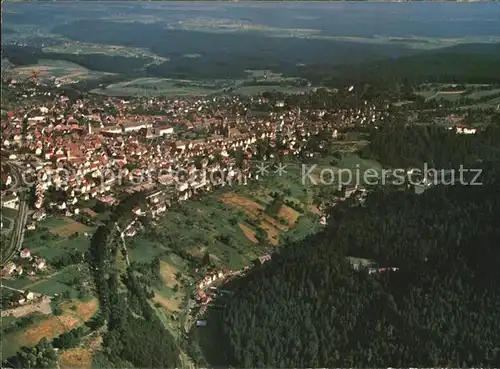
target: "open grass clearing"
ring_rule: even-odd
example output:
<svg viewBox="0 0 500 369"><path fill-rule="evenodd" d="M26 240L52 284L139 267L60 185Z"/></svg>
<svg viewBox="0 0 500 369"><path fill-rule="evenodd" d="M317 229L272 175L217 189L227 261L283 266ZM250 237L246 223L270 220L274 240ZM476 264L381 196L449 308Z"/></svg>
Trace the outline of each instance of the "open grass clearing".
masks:
<svg viewBox="0 0 500 369"><path fill-rule="evenodd" d="M54 272L45 274L38 276L28 277L24 276L20 278L12 279L2 278L1 283L8 287L21 290L26 290L43 294L49 296L60 295L67 292L74 298L78 295L77 291L72 285L75 280L81 281L86 278L90 278L86 269L81 266L75 265L71 265Z"/></svg>
<svg viewBox="0 0 500 369"><path fill-rule="evenodd" d="M156 257L161 257L169 252L169 249L161 243L157 241L153 241L142 237L135 237L131 239L126 239L128 254L131 261L144 262L148 262L152 261Z"/></svg>
<svg viewBox="0 0 500 369"><path fill-rule="evenodd" d="M91 228L73 219L67 217L61 218L62 224L50 228L50 232L58 235L62 237L69 237L75 233L79 233L90 232Z"/></svg>
<svg viewBox="0 0 500 369"><path fill-rule="evenodd" d="M25 238L23 244L23 248L27 248L32 252L38 254L47 260L50 266L51 260L76 249L83 253L87 251L90 244L90 239L83 235L73 238L59 237L55 236L55 238L43 236L43 231L36 230L34 233L28 234ZM49 232L52 236L53 233Z"/></svg>
<svg viewBox="0 0 500 369"><path fill-rule="evenodd" d="M18 215L18 211L14 209L6 207L1 207L1 214L3 218L7 217L12 219L16 219ZM5 224L4 225L5 227Z"/></svg>
<svg viewBox="0 0 500 369"><path fill-rule="evenodd" d="M83 267L76 265L71 265L55 272L47 276L43 276L39 279L28 284L24 284L24 289L50 296L61 295L66 292L69 293L72 298L75 298L78 294L77 290L72 286L75 281L80 281L86 278L91 279L87 272Z"/></svg>
<svg viewBox="0 0 500 369"><path fill-rule="evenodd" d="M462 106L458 107L461 109L493 109L500 110L500 97L499 97L484 101L486 102L477 103L472 105Z"/></svg>
<svg viewBox="0 0 500 369"><path fill-rule="evenodd" d="M365 173L370 169L369 181L373 181L375 174L381 175L382 166L376 161L368 159L364 159L355 154L345 153L340 161L333 165L330 157L322 158L315 167L314 164L306 165L304 173L310 173L310 178L307 174L303 178L307 184L314 186L321 185L338 185L341 180L343 185L352 184L357 184L362 185L365 181Z"/></svg>
<svg viewBox="0 0 500 369"><path fill-rule="evenodd" d="M176 313L180 311L180 308L182 301L178 299L173 298L173 297L169 298L165 297L158 293L156 293L152 300L156 303L159 303L162 307L166 309L167 311Z"/></svg>
<svg viewBox="0 0 500 369"><path fill-rule="evenodd" d="M298 240L302 239L308 235L313 234L317 232L324 227L319 223L319 216L314 217L309 215L310 216L303 216L299 217L294 227L291 231L286 234L286 238L291 241Z"/></svg>
<svg viewBox="0 0 500 369"><path fill-rule="evenodd" d="M178 282L176 278L176 274L178 271L175 267L168 263L164 261L160 261L160 271L163 281L167 287L173 288Z"/></svg>
<svg viewBox="0 0 500 369"><path fill-rule="evenodd" d="M468 90L458 91L445 91L431 90L428 90L424 91L420 91L416 92L416 94L430 100L431 98L436 100L443 99L450 101L455 101L460 99L467 91Z"/></svg>
<svg viewBox="0 0 500 369"><path fill-rule="evenodd" d="M73 297L77 296L77 291L73 288L65 284L60 282L56 278L52 278L48 280L44 280L40 281L40 283L28 286L27 287L30 291L37 292L49 296L60 295L67 292Z"/></svg>
<svg viewBox="0 0 500 369"><path fill-rule="evenodd" d="M13 279L7 278L2 278L1 280L1 284L8 287L16 289L23 290L28 286L34 283L33 280L25 276L21 276L23 277Z"/></svg>

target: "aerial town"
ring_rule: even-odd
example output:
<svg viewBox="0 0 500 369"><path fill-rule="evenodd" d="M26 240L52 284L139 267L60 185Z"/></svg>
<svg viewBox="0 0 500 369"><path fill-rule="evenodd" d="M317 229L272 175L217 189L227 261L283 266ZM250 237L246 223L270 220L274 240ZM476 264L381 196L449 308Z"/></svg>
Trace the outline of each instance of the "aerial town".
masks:
<svg viewBox="0 0 500 369"><path fill-rule="evenodd" d="M294 95L266 93L248 97L233 95L166 99L141 97L125 98L89 96L82 98L70 98L63 92L55 88L8 80L9 86L21 98L31 99L32 103L9 111L2 117L1 130L2 234L8 235L1 273L3 280L12 283L29 280L32 286L59 273L61 265L77 265L79 272L87 270L87 276L81 279L77 289L82 296L90 292L91 284L88 276L87 253L78 248L70 249L67 256L54 259L54 266L37 253L24 246L26 237L46 230L44 221L59 217L94 226L97 218L96 207L113 210L125 199L137 194L145 194L145 200L132 207L127 225L115 223L121 239L121 247L128 267L132 265L127 254L127 243L144 232L146 223L157 224L171 207L225 187L246 186L266 176L266 168L278 172L281 163L304 162L332 154L328 151L334 143L349 151L361 141L351 139L350 132L373 129L402 118L415 122L421 117L414 111L406 111L390 99L372 100L356 98L356 86L346 86L343 90L322 88L308 94ZM271 260L280 249L264 248L255 261L238 268L202 265L192 269L186 296L186 312L180 324L185 335L194 327L204 328L207 324L207 309L222 310L239 289L226 287L244 276L255 266L260 266ZM70 296L69 292L46 294L4 285L11 293L4 305L3 316L11 317L33 311L50 311L52 302ZM328 209L347 200L352 204L363 205L369 191L362 183L344 185L342 194L316 201L317 221L322 228L328 224ZM464 124L465 115L456 110L445 116L438 110L434 119L458 135L475 135L478 129ZM393 273L400 270L399 266L380 267L370 260L349 260L355 270L366 270L368 274ZM84 231L84 238L91 239L91 231ZM425 176L420 187L425 189L427 184ZM67 237L81 237L78 231Z"/></svg>
<svg viewBox="0 0 500 369"><path fill-rule="evenodd" d="M280 161L312 157L328 147L331 141L345 141L350 128L360 129L402 117L401 109L394 108L391 101L362 101L352 108L339 108L337 101L348 101L356 92L354 86L346 86L345 91L323 89L312 94L324 101L323 107L313 109L308 97L265 94L246 98L238 96L218 96L210 98L131 98L127 99L94 97L73 100L53 89L45 91L36 84L27 84L11 79L7 82L21 98L34 98L35 103L9 112L1 122L2 136L2 207L20 210L24 220L17 240L15 260L26 260L30 250L21 250L23 230L35 230L38 222L55 213L77 218L94 212L82 204L92 198L108 206L118 205L124 195L147 191L147 202L133 209L134 216L150 215L153 219L166 212L172 201L185 201L194 195L234 183L243 184L259 178L259 171L254 170L255 161ZM460 125L462 118L455 113L443 118L457 134L475 134L477 129ZM45 259L29 256L30 274L45 267ZM4 267L3 274L22 273L24 263L11 263ZM132 238L137 232L139 225L127 228L125 235ZM346 196L356 191L364 193L366 189L348 186ZM33 192L32 201L27 207L25 199L28 190ZM320 220L324 225L327 221L323 215ZM329 108L326 102L333 102Z"/></svg>
<svg viewBox="0 0 500 369"><path fill-rule="evenodd" d="M500 85L500 3L494 2L381 1L377 2L303 1L48 1L6 0L1 3L0 214L0 293L1 369L233 368L297 368L500 367Z"/></svg>

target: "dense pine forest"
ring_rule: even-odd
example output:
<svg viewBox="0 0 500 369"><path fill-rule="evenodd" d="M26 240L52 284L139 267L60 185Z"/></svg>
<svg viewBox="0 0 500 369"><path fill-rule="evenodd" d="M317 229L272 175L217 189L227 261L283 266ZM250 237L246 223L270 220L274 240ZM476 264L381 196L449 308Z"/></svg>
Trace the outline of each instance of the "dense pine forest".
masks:
<svg viewBox="0 0 500 369"><path fill-rule="evenodd" d="M421 169L426 162L429 168L446 169L459 168L461 164L466 168L473 168L483 159L500 161L500 148L498 144L500 137L500 121L498 116L497 121L475 135L457 135L454 129L450 130L440 125L406 125L398 124L386 125L372 131L369 138L370 144L363 149L360 154L365 157L377 160L390 167L397 168L405 168L415 166Z"/></svg>

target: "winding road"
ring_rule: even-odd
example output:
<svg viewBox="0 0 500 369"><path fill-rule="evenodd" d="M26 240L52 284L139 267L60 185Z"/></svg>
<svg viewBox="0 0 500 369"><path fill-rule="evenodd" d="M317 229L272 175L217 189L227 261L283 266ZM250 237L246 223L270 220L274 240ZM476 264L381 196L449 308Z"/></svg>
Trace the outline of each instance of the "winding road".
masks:
<svg viewBox="0 0 500 369"><path fill-rule="evenodd" d="M14 225L11 233L10 243L1 249L1 265L2 267L10 261L14 256L14 255L20 251L24 238L24 233L26 225L28 213L28 205L27 200L28 196L26 190L28 187L22 187L22 168L20 164L8 159L9 152L2 151L1 155L3 163L11 168L10 172L13 178L13 185L11 189L17 191L19 198L19 206L17 219L15 219Z"/></svg>

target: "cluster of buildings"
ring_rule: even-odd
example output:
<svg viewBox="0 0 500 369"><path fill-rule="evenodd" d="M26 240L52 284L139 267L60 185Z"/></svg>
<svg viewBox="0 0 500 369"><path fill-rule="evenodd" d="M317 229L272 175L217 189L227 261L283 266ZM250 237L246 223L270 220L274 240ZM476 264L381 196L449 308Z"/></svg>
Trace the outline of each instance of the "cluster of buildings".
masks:
<svg viewBox="0 0 500 369"><path fill-rule="evenodd" d="M5 307L6 308L15 308L22 305L39 300L40 300L41 296L30 291L20 292L22 291L13 291L13 292L9 297L8 301ZM5 313L9 313L6 310Z"/></svg>
<svg viewBox="0 0 500 369"><path fill-rule="evenodd" d="M476 134L477 130L476 128L472 128L464 126L457 125L454 127L449 127L449 129L453 129L454 128L456 133L459 134Z"/></svg>
<svg viewBox="0 0 500 369"><path fill-rule="evenodd" d="M9 112L1 121L2 137L2 156L19 167L22 177L14 181L10 166L3 166L0 175L4 190L15 182L29 188L34 188L33 211L28 227L34 230L36 221L44 219L48 211L61 213L67 216L77 216L87 209L87 201L92 200L111 206L118 204L124 195L144 190L153 195L143 207L134 209L134 214L156 217L162 214L173 201L184 201L195 195L234 183L245 184L251 179L258 179L258 175L251 170L251 160L276 160L285 161L294 157L310 158L328 150L331 142L345 138L342 132L352 127L374 126L391 120L392 109L388 101L358 101L354 104L348 100L343 104L345 96L356 92L352 86L340 95L334 91L322 91L311 94L277 97L254 96L245 98L232 95L189 99L142 98L121 99L95 96L85 99L73 99L55 92L40 92L35 89L23 91L22 96L40 98L29 105ZM15 191L6 191L2 193L3 206L19 207ZM457 133L471 134L473 129L456 127ZM136 230L130 229L126 235L133 235Z"/></svg>
<svg viewBox="0 0 500 369"><path fill-rule="evenodd" d="M171 201L183 201L198 193L236 182L244 184L253 177L250 162L251 158L265 160L286 156L312 156L319 150L326 149L328 142L339 137L338 127L353 121L372 122L384 119L384 113L368 103L355 110L340 109L330 113L325 109L314 110L295 108L284 108L284 102L255 97L246 100L231 96L186 100L142 99L125 100L99 97L85 100L74 100L52 93L52 100L13 111L1 122L2 136L2 151L8 153L8 160L14 162L22 169L23 177L21 182L35 189L33 221L44 219L47 210L63 212L66 216L78 215L88 200L94 199L108 205L118 204L122 194L146 190L159 194L147 203L145 209L137 209L138 214L147 212L154 217L165 211ZM13 182L9 167L4 167L1 174L4 187ZM194 132L202 137L195 139L181 139L182 135ZM47 194L54 191L64 192L66 196L52 196ZM15 199L6 198L6 203L15 206ZM317 116L313 122L308 119L311 114ZM268 113L258 113L266 107Z"/></svg>
<svg viewBox="0 0 500 369"><path fill-rule="evenodd" d="M31 253L31 251L26 248L19 252L19 254L14 260L9 262L2 268L1 273L2 276L20 275L26 274L32 276L41 271L45 270L47 264L45 259L37 255Z"/></svg>

